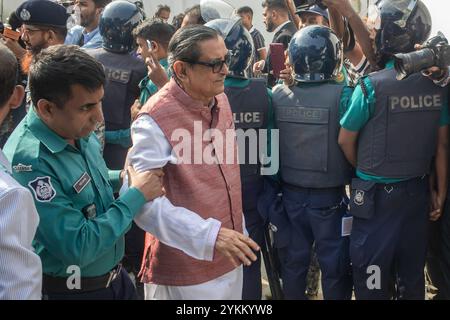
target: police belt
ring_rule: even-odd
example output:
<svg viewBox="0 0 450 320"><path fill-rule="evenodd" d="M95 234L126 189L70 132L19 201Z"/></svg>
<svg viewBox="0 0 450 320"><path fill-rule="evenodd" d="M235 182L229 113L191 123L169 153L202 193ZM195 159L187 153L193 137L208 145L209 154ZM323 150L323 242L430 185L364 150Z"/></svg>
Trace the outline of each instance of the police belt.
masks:
<svg viewBox="0 0 450 320"><path fill-rule="evenodd" d="M70 289L67 282L69 278L59 277L55 277L43 274L43 290L44 294L49 293L66 293L70 294L93 291L108 288L113 281L119 276L122 270L122 266L123 265L119 264L109 272L103 275L95 277L81 277L80 284L80 289L76 288ZM68 284L72 284L72 279L70 279Z"/></svg>
<svg viewBox="0 0 450 320"><path fill-rule="evenodd" d="M303 193L315 194L332 193L340 193L344 194L345 192L345 186L332 187L324 188L314 188L302 187L291 184L284 182L282 182L282 187L292 191Z"/></svg>

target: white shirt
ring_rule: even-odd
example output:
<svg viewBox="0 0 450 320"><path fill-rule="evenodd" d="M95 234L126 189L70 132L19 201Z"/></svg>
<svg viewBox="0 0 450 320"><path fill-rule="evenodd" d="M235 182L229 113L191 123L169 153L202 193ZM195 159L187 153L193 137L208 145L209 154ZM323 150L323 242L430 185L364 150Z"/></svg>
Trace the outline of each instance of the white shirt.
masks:
<svg viewBox="0 0 450 320"><path fill-rule="evenodd" d="M162 196L146 204L134 220L139 227L155 236L158 240L171 247L181 250L187 255L200 260L212 261L216 239L222 222L212 218L204 219L194 212L182 207L175 207L166 196ZM137 172L163 167L169 163L176 164L177 159L169 142L156 122L148 115L142 115L132 124L131 133L133 141L133 146L130 151L128 157L129 162ZM127 189L127 181L125 181L121 193Z"/></svg>
<svg viewBox="0 0 450 320"><path fill-rule="evenodd" d="M42 266L40 258L33 250L32 244L39 221L39 217L35 207L33 198L29 190L23 187L10 176L11 166L1 150L0 151L0 265L0 300L36 300L41 299L42 279Z"/></svg>

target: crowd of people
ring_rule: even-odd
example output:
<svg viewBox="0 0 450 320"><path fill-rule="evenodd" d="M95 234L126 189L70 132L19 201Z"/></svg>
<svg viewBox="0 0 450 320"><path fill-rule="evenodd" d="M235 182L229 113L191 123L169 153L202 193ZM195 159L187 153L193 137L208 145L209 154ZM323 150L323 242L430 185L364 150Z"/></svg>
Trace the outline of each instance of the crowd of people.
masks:
<svg viewBox="0 0 450 320"><path fill-rule="evenodd" d="M347 0L321 0L311 4L292 0L263 0L262 5L265 29L274 35L270 42L253 26L254 10L250 5L234 9L232 16L205 2L175 16L168 5L159 4L153 15L147 18L141 1L81 0L69 1L25 0L0 27L0 245L0 299L93 300L97 299L196 300L262 300L262 260L267 272L273 299L309 299L311 269L320 269L323 298L333 300L366 299L425 299L425 266L438 292L436 299L450 299L450 214L448 197L449 67L431 67L398 80L395 55L418 51L430 36L431 14L420 0L379 0L370 5L368 17L361 17Z"/></svg>

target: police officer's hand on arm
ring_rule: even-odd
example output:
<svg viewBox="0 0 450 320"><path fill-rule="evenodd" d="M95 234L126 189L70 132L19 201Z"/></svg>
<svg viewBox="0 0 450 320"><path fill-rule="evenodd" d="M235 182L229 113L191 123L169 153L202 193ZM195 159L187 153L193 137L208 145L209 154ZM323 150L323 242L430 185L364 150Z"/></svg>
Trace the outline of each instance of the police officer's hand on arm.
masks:
<svg viewBox="0 0 450 320"><path fill-rule="evenodd" d="M247 266L251 265L252 261L256 261L257 259L256 255L252 251L252 250L256 251L260 250L259 246L250 238L239 232L227 228L221 227L217 236L215 247L216 250L224 255L229 258L232 263L237 267L242 263Z"/></svg>
<svg viewBox="0 0 450 320"><path fill-rule="evenodd" d="M164 195L164 191L162 187L162 183L161 179L164 174L162 169L157 169L140 172L136 172L132 166L128 166L128 178L129 186L137 188L144 196L147 201L150 201L163 195Z"/></svg>

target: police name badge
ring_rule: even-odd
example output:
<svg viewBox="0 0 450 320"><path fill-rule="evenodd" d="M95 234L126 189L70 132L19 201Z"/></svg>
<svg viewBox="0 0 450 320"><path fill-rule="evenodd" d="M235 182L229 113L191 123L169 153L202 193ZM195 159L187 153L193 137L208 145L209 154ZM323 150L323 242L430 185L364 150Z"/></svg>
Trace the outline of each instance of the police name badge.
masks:
<svg viewBox="0 0 450 320"><path fill-rule="evenodd" d="M32 165L25 165L20 163L12 167L13 168L15 172L19 173L20 172L32 172Z"/></svg>
<svg viewBox="0 0 450 320"><path fill-rule="evenodd" d="M56 192L51 183L51 179L48 175L44 177L38 177L32 181L29 182L28 185L30 187L34 194L36 200L40 202L49 202L56 196Z"/></svg>
<svg viewBox="0 0 450 320"><path fill-rule="evenodd" d="M362 206L364 203L364 191L360 190L356 190L355 192L354 203L359 206Z"/></svg>
<svg viewBox="0 0 450 320"><path fill-rule="evenodd" d="M77 193L79 193L88 185L91 180L91 179L88 173L86 172L84 172L82 176L77 180L73 186L73 187Z"/></svg>

